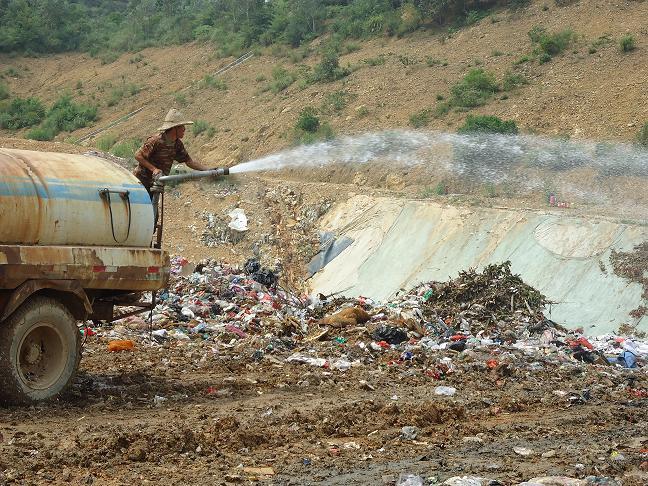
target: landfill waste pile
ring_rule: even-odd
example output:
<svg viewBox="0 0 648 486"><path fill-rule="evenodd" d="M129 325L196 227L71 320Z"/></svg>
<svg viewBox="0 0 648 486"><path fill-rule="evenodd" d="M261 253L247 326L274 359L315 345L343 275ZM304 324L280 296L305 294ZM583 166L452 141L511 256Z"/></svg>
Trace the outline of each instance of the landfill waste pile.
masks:
<svg viewBox="0 0 648 486"><path fill-rule="evenodd" d="M0 484L61 480L106 484L118 472L121 483L153 478L164 484L266 482L270 484L527 485L645 485L648 471L648 340L640 335L586 336L550 320L547 298L511 273L509 262L464 272L449 282L427 282L384 303L363 297L307 296L282 288L281 269L266 268L253 258L240 268L206 260L196 265L179 256L172 259L172 278L151 316L129 317L110 325L83 327L85 342L81 374L65 399L30 410L0 410L0 440ZM47 430L49 418L70 416L69 427ZM101 418L112 410L118 411L119 418Z"/></svg>
<svg viewBox="0 0 648 486"><path fill-rule="evenodd" d="M299 296L278 287L279 276L253 259L248 260L242 269L220 265L209 261L200 263L193 272L183 276L189 261L177 256L173 262L171 283L168 290L158 295L159 303L149 322L141 317L129 317L107 332L108 337L120 338L130 333L147 342L162 344L168 339L211 342L236 347L255 345L251 353L256 360L294 350L284 361L343 370L376 362L383 351L402 350L400 360L413 360L415 355L442 350L481 353L498 347L498 364L516 361L518 353L557 363L579 362L622 365L628 368L643 367L648 350L648 343L611 335L587 338L577 331L570 331L545 317L546 297L510 272L510 262L488 266L480 273L473 269L463 272L454 280L423 284L389 302L379 303L363 297L353 299Z"/></svg>

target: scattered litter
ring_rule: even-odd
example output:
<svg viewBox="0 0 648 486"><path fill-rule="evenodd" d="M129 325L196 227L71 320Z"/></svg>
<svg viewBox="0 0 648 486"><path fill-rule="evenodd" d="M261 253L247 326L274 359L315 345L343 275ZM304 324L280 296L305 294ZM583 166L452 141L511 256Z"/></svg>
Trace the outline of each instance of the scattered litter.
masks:
<svg viewBox="0 0 648 486"><path fill-rule="evenodd" d="M414 440L417 438L419 431L417 427L413 426L404 426L401 430L401 438L405 440Z"/></svg>
<svg viewBox="0 0 648 486"><path fill-rule="evenodd" d="M455 395L456 391L456 388L447 386L436 386L434 390L435 395L447 396L451 396Z"/></svg>
<svg viewBox="0 0 648 486"><path fill-rule="evenodd" d="M131 340L115 340L108 343L108 352L115 352L131 350L135 349L135 343Z"/></svg>
<svg viewBox="0 0 648 486"><path fill-rule="evenodd" d="M228 227L234 230L239 232L243 232L248 230L248 220L244 210L240 208L237 208L228 213L228 215L232 220L228 223Z"/></svg>
<svg viewBox="0 0 648 486"><path fill-rule="evenodd" d="M534 454L533 450L529 448L519 447L514 447L513 450L516 454L523 456L530 456Z"/></svg>

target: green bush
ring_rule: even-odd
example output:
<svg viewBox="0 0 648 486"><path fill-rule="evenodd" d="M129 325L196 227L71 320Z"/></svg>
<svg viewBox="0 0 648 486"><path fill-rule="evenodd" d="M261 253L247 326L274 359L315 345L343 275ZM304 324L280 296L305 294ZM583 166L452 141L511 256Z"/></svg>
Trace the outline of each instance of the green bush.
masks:
<svg viewBox="0 0 648 486"><path fill-rule="evenodd" d="M313 107L307 105L300 113L294 129L294 144L310 144L318 141L331 139L334 137L334 133L328 122L320 120L317 114L317 110Z"/></svg>
<svg viewBox="0 0 648 486"><path fill-rule="evenodd" d="M419 61L417 59L404 55L399 55L399 61L405 66L411 66L417 64Z"/></svg>
<svg viewBox="0 0 648 486"><path fill-rule="evenodd" d="M339 114L347 105L352 95L344 91L335 91L326 95L322 103L321 108L321 112L329 114L335 113Z"/></svg>
<svg viewBox="0 0 648 486"><path fill-rule="evenodd" d="M105 52L100 55L100 60L102 65L112 64L114 62L120 57L119 53L111 51L109 52Z"/></svg>
<svg viewBox="0 0 648 486"><path fill-rule="evenodd" d="M451 88L451 94L450 105L456 107L472 108L483 105L500 89L493 74L480 69L472 69L462 80Z"/></svg>
<svg viewBox="0 0 648 486"><path fill-rule="evenodd" d="M419 27L422 21L422 16L420 11L411 3L405 3L401 9L400 24L397 29L397 34L401 36L414 31Z"/></svg>
<svg viewBox="0 0 648 486"><path fill-rule="evenodd" d="M458 133L490 133L513 134L518 134L518 129L516 123L511 120L505 121L496 116L482 115L474 116L469 114L463 126L458 129Z"/></svg>
<svg viewBox="0 0 648 486"><path fill-rule="evenodd" d="M548 33L544 27L537 26L530 30L528 34L532 42L537 45L537 52L541 63L546 62L566 49L572 43L576 36L573 30L567 29L558 32Z"/></svg>
<svg viewBox="0 0 648 486"><path fill-rule="evenodd" d="M43 141L49 141L53 139L56 135L55 129L50 126L42 126L40 127L33 128L26 133L26 138L34 140Z"/></svg>
<svg viewBox="0 0 648 486"><path fill-rule="evenodd" d="M129 139L118 143L113 146L110 151L115 156L123 158L134 158L134 155L141 145L141 141L136 139Z"/></svg>
<svg viewBox="0 0 648 486"><path fill-rule="evenodd" d="M0 83L0 100L8 99L10 95L9 89L8 89L7 85L1 82Z"/></svg>
<svg viewBox="0 0 648 486"><path fill-rule="evenodd" d="M123 89L117 88L113 88L110 92L108 98L106 102L106 106L111 107L117 105L121 100L124 96L124 92Z"/></svg>
<svg viewBox="0 0 648 486"><path fill-rule="evenodd" d="M641 145L647 147L648 147L648 122L646 122L640 130L637 136L637 142Z"/></svg>
<svg viewBox="0 0 648 486"><path fill-rule="evenodd" d="M361 48L360 44L359 44L355 42L348 42L344 45L343 50L345 54L348 54L359 51Z"/></svg>
<svg viewBox="0 0 648 486"><path fill-rule="evenodd" d="M0 128L15 130L33 126L38 124L45 118L46 110L43 104L38 98L31 97L26 99L20 98L14 98L5 108L0 108Z"/></svg>
<svg viewBox="0 0 648 486"><path fill-rule="evenodd" d="M528 84L528 80L524 75L516 73L507 73L503 81L502 85L503 91L509 91L518 87Z"/></svg>
<svg viewBox="0 0 648 486"><path fill-rule="evenodd" d="M70 95L62 95L54 104L48 112L43 125L50 128L57 134L63 131L70 132L88 126L97 119L97 108L94 106L73 103Z"/></svg>
<svg viewBox="0 0 648 486"><path fill-rule="evenodd" d="M423 109L409 116L409 124L415 128L421 128L428 125L430 121L431 117L431 113L430 109Z"/></svg>
<svg viewBox="0 0 648 486"><path fill-rule="evenodd" d="M200 85L204 88L211 88L216 89L221 91L225 91L228 89L227 85L225 81L219 78L217 78L211 75L205 75L201 81Z"/></svg>
<svg viewBox="0 0 648 486"><path fill-rule="evenodd" d="M320 126L320 120L315 109L312 107L306 107L301 111L295 126L296 129L311 133L316 133Z"/></svg>
<svg viewBox="0 0 648 486"><path fill-rule="evenodd" d="M339 56L335 51L329 50L323 56L322 60L315 68L312 79L315 82L333 82L351 74L349 70L339 66Z"/></svg>
<svg viewBox="0 0 648 486"><path fill-rule="evenodd" d="M296 130L294 142L300 145L307 145L323 140L328 140L333 139L335 135L333 130L331 126L325 121L320 124L320 126L316 132L308 132L301 130Z"/></svg>
<svg viewBox="0 0 648 486"><path fill-rule="evenodd" d="M272 77L273 79L269 85L269 89L276 94L286 89L294 83L296 79L296 75L283 67L278 65L273 68L272 73Z"/></svg>
<svg viewBox="0 0 648 486"><path fill-rule="evenodd" d="M636 40L634 36L629 34L624 36L623 36L620 41L620 48L623 53L632 51L636 49Z"/></svg>
<svg viewBox="0 0 648 486"><path fill-rule="evenodd" d="M547 53L543 53L539 56L538 60L540 64L543 64L548 62L552 60L552 56Z"/></svg>
<svg viewBox="0 0 648 486"><path fill-rule="evenodd" d="M198 136L204 132L208 132L211 127L209 123L205 121L201 120L196 120L192 126L192 132L194 136Z"/></svg>
<svg viewBox="0 0 648 486"><path fill-rule="evenodd" d="M180 92L178 92L173 95L174 99L177 104L184 107L188 105L188 100L185 94Z"/></svg>
<svg viewBox="0 0 648 486"><path fill-rule="evenodd" d="M95 143L95 147L100 150L104 152L108 152L114 146L117 141L117 136L113 134L107 134L98 138Z"/></svg>
<svg viewBox="0 0 648 486"><path fill-rule="evenodd" d="M378 56L373 58L368 58L363 60L364 63L370 66L375 66L384 65L386 61L386 57L382 54Z"/></svg>

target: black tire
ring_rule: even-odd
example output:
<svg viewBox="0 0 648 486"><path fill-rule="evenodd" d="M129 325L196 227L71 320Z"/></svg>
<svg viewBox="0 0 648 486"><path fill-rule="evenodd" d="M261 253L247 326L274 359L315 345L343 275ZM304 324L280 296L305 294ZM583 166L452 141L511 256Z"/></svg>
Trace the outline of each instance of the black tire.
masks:
<svg viewBox="0 0 648 486"><path fill-rule="evenodd" d="M74 318L65 306L53 298L38 296L29 299L18 308L6 321L0 323L0 403L9 404L27 404L50 399L59 395L69 386L77 371L80 357L80 334Z"/></svg>

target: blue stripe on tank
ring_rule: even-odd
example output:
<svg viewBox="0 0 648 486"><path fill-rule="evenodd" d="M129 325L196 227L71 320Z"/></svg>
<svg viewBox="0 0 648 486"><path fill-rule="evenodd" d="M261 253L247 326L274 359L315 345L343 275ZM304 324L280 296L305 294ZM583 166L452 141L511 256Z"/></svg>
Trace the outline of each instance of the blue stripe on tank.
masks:
<svg viewBox="0 0 648 486"><path fill-rule="evenodd" d="M116 185L97 182L96 185L89 186L83 185L72 185L68 183L59 183L49 179L47 181L47 188L40 184L34 184L31 180L27 180L12 182L0 179L0 197L38 197L44 199L63 199L94 202L101 202L99 190L106 188L113 190L121 191L128 190L131 204L151 204L150 196L141 184L124 184ZM111 194L112 201L120 200L119 194Z"/></svg>

